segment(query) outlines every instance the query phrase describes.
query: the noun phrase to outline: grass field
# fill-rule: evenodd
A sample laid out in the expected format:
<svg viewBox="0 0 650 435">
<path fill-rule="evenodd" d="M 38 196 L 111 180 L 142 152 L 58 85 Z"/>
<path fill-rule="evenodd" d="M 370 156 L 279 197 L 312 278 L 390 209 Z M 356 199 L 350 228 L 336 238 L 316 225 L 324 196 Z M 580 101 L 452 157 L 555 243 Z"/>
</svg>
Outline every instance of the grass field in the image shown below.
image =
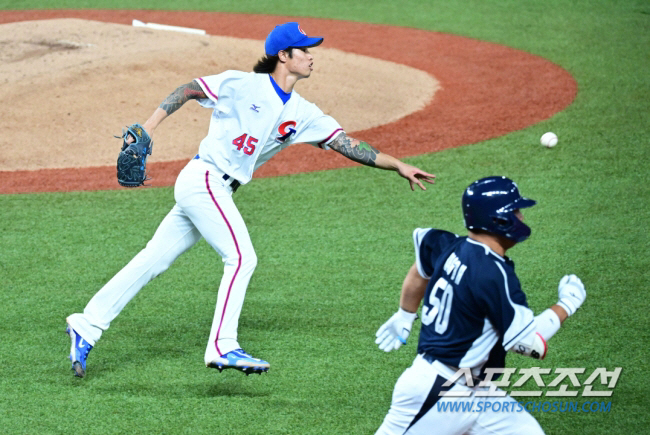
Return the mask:
<svg viewBox="0 0 650 435">
<path fill-rule="evenodd" d="M 194 9 L 320 17 L 399 25 L 458 34 L 507 45 L 545 57 L 570 71 L 579 83 L 576 102 L 549 120 L 493 140 L 406 160 L 438 175 L 438 182 L 426 192 L 413 193 L 395 175 L 362 167 L 258 180 L 237 192 L 237 203 L 248 225 L 260 262 L 248 292 L 240 324 L 240 343 L 272 363 L 270 374 L 259 377 L 205 369 L 202 360 L 223 263 L 203 241 L 143 290 L 119 316 L 90 355 L 87 379 L 71 377 L 64 317 L 77 310 L 146 243 L 173 202 L 172 188 L 0 196 L 0 307 L 2 346 L 0 357 L 0 432 L 10 434 L 90 433 L 371 434 L 379 426 L 389 406 L 394 382 L 415 356 L 415 339 L 397 353 L 385 354 L 374 345 L 374 331 L 396 310 L 401 280 L 413 260 L 411 234 L 413 228 L 433 226 L 464 233 L 458 200 L 466 184 L 485 175 L 503 174 L 517 180 L 524 194 L 538 200 L 539 205 L 525 214 L 534 236 L 510 252 L 531 306 L 537 313 L 557 300 L 557 280 L 565 273 L 578 273 L 589 292 L 585 305 L 550 342 L 549 357 L 541 362 L 510 355 L 511 367 L 586 367 L 588 374 L 598 367 L 624 367 L 607 413 L 533 413 L 548 434 L 647 434 L 648 344 L 649 219 L 650 7 L 647 1 L 383 1 L 253 1 L 224 2 L 156 0 L 108 1 L 40 0 L 0 0 L 2 9 L 97 8 Z M 551 151 L 538 146 L 539 135 L 550 130 L 559 134 L 561 143 Z"/>
</svg>

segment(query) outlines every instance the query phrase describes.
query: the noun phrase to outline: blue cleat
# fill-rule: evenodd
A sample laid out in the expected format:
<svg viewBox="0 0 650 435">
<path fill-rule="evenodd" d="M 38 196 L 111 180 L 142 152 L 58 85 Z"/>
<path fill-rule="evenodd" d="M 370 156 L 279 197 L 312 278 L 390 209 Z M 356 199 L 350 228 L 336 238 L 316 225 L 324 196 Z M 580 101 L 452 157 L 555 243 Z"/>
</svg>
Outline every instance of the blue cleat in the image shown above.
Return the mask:
<svg viewBox="0 0 650 435">
<path fill-rule="evenodd" d="M 244 372 L 247 376 L 251 373 L 256 373 L 260 374 L 269 370 L 270 364 L 266 361 L 253 357 L 242 349 L 238 348 L 219 357 L 207 364 L 208 367 L 215 368 L 221 372 L 222 370 L 232 368 Z"/>
<path fill-rule="evenodd" d="M 93 346 L 91 345 L 78 334 L 73 328 L 68 325 L 65 332 L 70 336 L 71 342 L 70 355 L 69 357 L 72 363 L 72 369 L 75 376 L 82 378 L 85 376 L 86 366 L 86 361 L 89 353 Z"/>
</svg>

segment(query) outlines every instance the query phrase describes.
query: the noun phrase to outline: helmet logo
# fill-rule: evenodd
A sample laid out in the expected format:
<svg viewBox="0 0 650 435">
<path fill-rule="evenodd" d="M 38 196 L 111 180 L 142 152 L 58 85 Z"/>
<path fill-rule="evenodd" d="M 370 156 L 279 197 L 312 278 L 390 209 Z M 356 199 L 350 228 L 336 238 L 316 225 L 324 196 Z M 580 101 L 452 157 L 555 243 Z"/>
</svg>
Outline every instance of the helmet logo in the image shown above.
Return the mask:
<svg viewBox="0 0 650 435">
<path fill-rule="evenodd" d="M 300 32 L 301 33 L 306 36 L 307 36 L 307 35 L 300 26 L 301 25 L 298 25 L 298 29 Z"/>
</svg>

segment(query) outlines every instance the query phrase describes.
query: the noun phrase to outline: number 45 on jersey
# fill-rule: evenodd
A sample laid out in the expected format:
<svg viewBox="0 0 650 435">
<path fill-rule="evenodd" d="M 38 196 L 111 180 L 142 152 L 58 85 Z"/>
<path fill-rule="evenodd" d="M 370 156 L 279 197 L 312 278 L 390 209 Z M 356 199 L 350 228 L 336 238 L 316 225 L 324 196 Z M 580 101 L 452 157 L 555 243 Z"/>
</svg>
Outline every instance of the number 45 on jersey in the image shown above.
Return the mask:
<svg viewBox="0 0 650 435">
<path fill-rule="evenodd" d="M 243 152 L 248 155 L 252 155 L 255 150 L 255 145 L 259 140 L 255 138 L 246 134 L 242 134 L 242 135 L 234 139 L 232 143 L 236 146 L 238 150 Z"/>
</svg>

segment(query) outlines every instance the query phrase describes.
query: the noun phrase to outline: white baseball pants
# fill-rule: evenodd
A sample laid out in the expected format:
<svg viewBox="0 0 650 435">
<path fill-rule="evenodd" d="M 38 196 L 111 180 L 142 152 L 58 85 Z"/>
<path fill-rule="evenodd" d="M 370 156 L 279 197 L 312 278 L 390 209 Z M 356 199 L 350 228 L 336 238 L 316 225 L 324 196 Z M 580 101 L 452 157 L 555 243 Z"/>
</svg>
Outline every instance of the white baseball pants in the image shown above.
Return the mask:
<svg viewBox="0 0 650 435">
<path fill-rule="evenodd" d="M 232 190 L 216 167 L 197 159 L 190 161 L 178 176 L 175 186 L 175 205 L 164 219 L 147 245 L 90 300 L 82 313 L 73 314 L 66 320 L 83 338 L 93 345 L 100 339 L 102 332 L 109 328 L 111 322 L 144 285 L 163 272 L 183 253 L 204 237 L 223 259 L 225 266 L 217 297 L 216 308 L 205 355 L 206 364 L 218 357 L 239 347 L 237 340 L 237 327 L 247 287 L 257 263 L 257 258 L 245 224 L 232 198 Z"/>
<path fill-rule="evenodd" d="M 543 435 L 544 433 L 537 421 L 512 398 L 508 396 L 500 397 L 478 397 L 474 394 L 470 397 L 439 397 L 440 391 L 460 392 L 465 391 L 488 391 L 488 387 L 468 387 L 457 383 L 450 387 L 443 387 L 444 383 L 454 375 L 455 371 L 438 362 L 430 363 L 419 354 L 411 366 L 400 377 L 395 386 L 390 409 L 376 435 L 458 435 L 466 434 L 480 435 Z"/>
</svg>

